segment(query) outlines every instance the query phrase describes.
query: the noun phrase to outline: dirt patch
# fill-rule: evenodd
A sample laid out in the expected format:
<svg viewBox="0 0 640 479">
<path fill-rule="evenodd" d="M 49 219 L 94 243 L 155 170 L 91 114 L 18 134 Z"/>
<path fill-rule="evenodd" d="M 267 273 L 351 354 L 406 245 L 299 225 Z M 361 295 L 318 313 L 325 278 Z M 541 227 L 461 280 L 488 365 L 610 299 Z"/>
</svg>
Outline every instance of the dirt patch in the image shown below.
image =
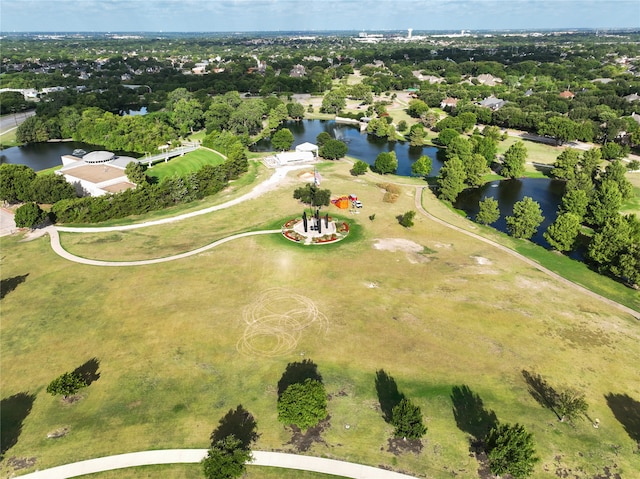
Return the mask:
<svg viewBox="0 0 640 479">
<path fill-rule="evenodd" d="M 63 437 L 68 433 L 69 429 L 68 427 L 63 427 L 51 432 L 47 434 L 47 438 L 55 439 Z"/>
<path fill-rule="evenodd" d="M 84 396 L 77 394 L 79 395 L 73 395 L 67 396 L 62 398 L 63 403 L 67 405 L 71 405 L 74 404 L 84 398 L 82 397 Z"/>
<path fill-rule="evenodd" d="M 327 445 L 326 441 L 320 436 L 330 425 L 331 416 L 327 416 L 325 420 L 321 421 L 317 426 L 310 428 L 303 432 L 297 426 L 293 425 L 291 426 L 292 436 L 291 440 L 286 444 L 292 445 L 297 453 L 306 452 L 312 447 L 314 443 L 317 443 Z"/>
<path fill-rule="evenodd" d="M 412 241 L 404 239 L 398 238 L 386 238 L 382 239 L 376 239 L 373 245 L 374 249 L 383 250 L 394 252 L 400 251 L 410 253 L 419 253 L 423 251 L 424 247 Z"/>
<path fill-rule="evenodd" d="M 422 440 L 418 439 L 389 438 L 388 442 L 388 446 L 387 450 L 396 456 L 406 453 L 420 454 L 423 448 Z"/>
<path fill-rule="evenodd" d="M 302 181 L 310 182 L 314 180 L 314 173 L 309 171 L 308 171 L 298 174 L 298 178 Z"/>
<path fill-rule="evenodd" d="M 476 262 L 479 265 L 491 265 L 493 264 L 492 261 L 486 258 L 479 256 L 471 256 Z"/>
<path fill-rule="evenodd" d="M 7 460 L 7 465 L 15 471 L 32 467 L 36 464 L 36 458 L 34 457 L 26 458 L 12 457 Z"/>
</svg>

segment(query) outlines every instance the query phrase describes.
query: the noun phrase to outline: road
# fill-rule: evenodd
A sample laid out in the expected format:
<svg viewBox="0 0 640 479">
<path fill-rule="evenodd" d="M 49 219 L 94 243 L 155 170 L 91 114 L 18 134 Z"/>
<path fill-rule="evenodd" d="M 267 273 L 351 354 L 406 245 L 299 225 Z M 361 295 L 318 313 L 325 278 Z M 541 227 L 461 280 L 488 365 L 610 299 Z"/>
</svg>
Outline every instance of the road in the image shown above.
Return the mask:
<svg viewBox="0 0 640 479">
<path fill-rule="evenodd" d="M 207 449 L 172 449 L 169 450 L 146 451 L 110 456 L 82 461 L 36 472 L 17 477 L 21 479 L 64 479 L 111 470 L 148 465 L 188 463 L 199 463 L 207 454 Z M 415 477 L 396 472 L 364 465 L 310 456 L 264 451 L 252 451 L 253 458 L 252 465 L 274 467 L 323 473 L 355 479 L 416 479 Z"/>
<path fill-rule="evenodd" d="M 0 117 L 0 135 L 4 134 L 15 129 L 23 122 L 28 118 L 35 115 L 35 110 L 32 111 L 22 112 L 14 114 L 10 114 Z"/>
</svg>

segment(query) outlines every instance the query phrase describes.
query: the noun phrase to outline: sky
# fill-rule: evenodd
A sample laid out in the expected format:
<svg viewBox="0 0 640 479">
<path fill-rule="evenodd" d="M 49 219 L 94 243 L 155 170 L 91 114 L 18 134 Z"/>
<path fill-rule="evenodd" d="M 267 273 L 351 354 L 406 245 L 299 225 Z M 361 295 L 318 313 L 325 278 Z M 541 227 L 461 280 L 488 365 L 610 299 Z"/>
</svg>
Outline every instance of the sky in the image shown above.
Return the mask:
<svg viewBox="0 0 640 479">
<path fill-rule="evenodd" d="M 185 0 L 0 0 L 0 32 L 234 32 L 350 30 L 367 31 L 394 30 L 494 30 L 593 28 L 603 29 L 620 28 L 640 28 L 640 0 Z"/>
</svg>

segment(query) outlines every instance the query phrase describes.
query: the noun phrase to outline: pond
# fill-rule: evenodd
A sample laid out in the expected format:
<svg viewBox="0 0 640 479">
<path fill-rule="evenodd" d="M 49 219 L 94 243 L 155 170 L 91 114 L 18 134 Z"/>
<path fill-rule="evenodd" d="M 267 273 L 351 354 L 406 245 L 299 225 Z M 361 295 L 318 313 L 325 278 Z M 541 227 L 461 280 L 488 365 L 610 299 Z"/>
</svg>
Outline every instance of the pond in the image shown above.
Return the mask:
<svg viewBox="0 0 640 479">
<path fill-rule="evenodd" d="M 478 188 L 468 189 L 460 193 L 454 205 L 457 209 L 463 210 L 470 219 L 474 219 L 479 210 L 479 202 L 488 197 L 494 198 L 498 203 L 500 214 L 499 220 L 491 226 L 502 232 L 507 232 L 505 217 L 512 215 L 514 204 L 527 196 L 540 204 L 544 220 L 531 240 L 535 243 L 549 249 L 550 246 L 544 238 L 543 234 L 551 223 L 556 219 L 558 208 L 565 190 L 565 182 L 546 178 L 524 178 L 510 180 L 494 181 L 490 182 Z M 582 253 L 577 253 L 575 257 L 580 257 Z"/>
<path fill-rule="evenodd" d="M 430 176 L 436 176 L 444 160 L 444 156 L 439 153 L 441 149 L 434 147 L 422 147 L 414 148 L 410 147 L 408 142 L 388 142 L 384 140 L 375 140 L 365 133 L 360 131 L 357 126 L 337 123 L 332 120 L 304 120 L 302 121 L 290 121 L 285 123 L 284 127 L 289 129 L 294 137 L 294 146 L 305 142 L 316 143 L 317 136 L 323 132 L 327 132 L 334 138 L 344 141 L 348 146 L 348 155 L 373 165 L 377 156 L 381 153 L 394 151 L 398 160 L 398 167 L 397 174 L 403 176 L 411 176 L 411 165 L 421 156 L 426 155 L 431 158 L 433 167 Z M 255 151 L 273 151 L 269 140 L 262 140 L 250 148 Z"/>
<path fill-rule="evenodd" d="M 495 198 L 499 204 L 501 218 L 492 226 L 501 231 L 506 232 L 505 217 L 512 214 L 514 203 L 521 200 L 525 196 L 529 196 L 540 204 L 545 219 L 532 241 L 545 247 L 549 246 L 542 236 L 545 230 L 553 222 L 564 191 L 564 183 L 546 178 L 525 178 L 514 180 L 493 181 L 480 187 L 463 191 L 454 206 L 467 214 L 473 220 L 479 209 L 478 202 L 487 197 Z M 286 122 L 285 127 L 290 129 L 294 136 L 294 145 L 306 142 L 315 143 L 317 135 L 325 131 L 335 138 L 345 141 L 349 146 L 348 155 L 373 164 L 379 153 L 394 151 L 398 159 L 398 175 L 407 176 L 411 175 L 411 164 L 424 154 L 432 158 L 433 168 L 430 176 L 436 176 L 443 163 L 444 157 L 440 149 L 433 147 L 410 148 L 408 142 L 398 142 L 392 143 L 372 139 L 365 133 L 360 132 L 358 126 L 339 124 L 332 120 L 305 120 L 298 122 Z M 88 152 L 104 149 L 102 147 L 78 142 L 49 142 L 10 148 L 0 152 L 3 162 L 28 165 L 36 171 L 60 165 L 62 155 L 71 154 L 74 149 L 83 149 Z M 255 151 L 272 151 L 269 140 L 263 140 L 251 148 Z M 115 152 L 122 155 L 137 157 L 139 155 L 123 152 Z"/>
<path fill-rule="evenodd" d="M 80 142 L 69 141 L 59 142 L 35 143 L 17 147 L 13 147 L 0 151 L 0 163 L 19 164 L 28 166 L 36 171 L 38 171 L 62 165 L 61 155 L 71 154 L 76 149 L 81 149 L 87 152 L 104 150 L 104 147 Z M 126 152 L 113 152 L 119 155 L 137 158 L 138 154 Z"/>
</svg>

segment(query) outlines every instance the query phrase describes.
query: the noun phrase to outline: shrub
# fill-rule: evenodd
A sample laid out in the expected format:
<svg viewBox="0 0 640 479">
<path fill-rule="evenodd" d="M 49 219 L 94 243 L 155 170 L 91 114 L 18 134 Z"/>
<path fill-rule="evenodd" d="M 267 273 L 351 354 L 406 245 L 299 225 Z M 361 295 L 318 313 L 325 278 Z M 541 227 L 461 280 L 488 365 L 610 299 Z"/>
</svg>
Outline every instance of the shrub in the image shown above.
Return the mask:
<svg viewBox="0 0 640 479">
<path fill-rule="evenodd" d="M 44 221 L 46 217 L 46 213 L 34 202 L 30 202 L 19 207 L 16 211 L 14 219 L 17 227 L 25 227 L 32 228 L 38 225 Z"/>
</svg>

